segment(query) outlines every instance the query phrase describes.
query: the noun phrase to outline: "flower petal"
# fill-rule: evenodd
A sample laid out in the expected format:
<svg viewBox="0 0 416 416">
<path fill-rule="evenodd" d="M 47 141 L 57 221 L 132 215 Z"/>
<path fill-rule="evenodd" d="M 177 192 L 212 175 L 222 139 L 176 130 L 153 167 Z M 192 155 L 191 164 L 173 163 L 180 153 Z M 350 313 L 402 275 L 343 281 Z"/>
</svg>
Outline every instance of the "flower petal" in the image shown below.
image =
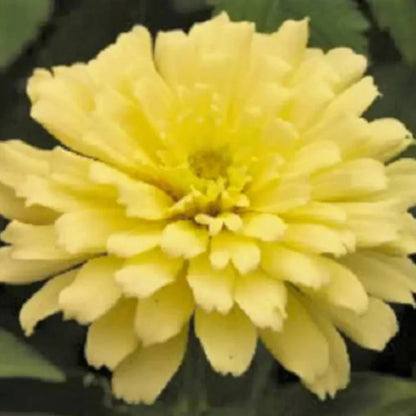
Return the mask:
<svg viewBox="0 0 416 416">
<path fill-rule="evenodd" d="M 284 367 L 298 375 L 305 383 L 312 383 L 327 371 L 329 364 L 329 349 L 328 342 L 303 305 L 292 293 L 288 298 L 287 313 L 287 317 L 281 331 L 265 330 L 261 331 L 261 338 L 266 346 L 272 354 Z"/>
<path fill-rule="evenodd" d="M 53 222 L 58 214 L 51 210 L 37 206 L 27 207 L 23 198 L 18 198 L 13 189 L 0 183 L 0 215 L 10 219 L 14 219 L 23 222 L 35 224 L 47 224 Z"/>
<path fill-rule="evenodd" d="M 135 332 L 141 341 L 143 346 L 146 347 L 153 344 L 166 342 L 169 339 L 177 335 L 188 321 L 193 313 L 194 305 L 192 294 L 187 284 L 182 278 L 177 281 L 164 287 L 149 297 L 140 300 L 137 307 L 135 319 Z"/>
<path fill-rule="evenodd" d="M 88 331 L 85 352 L 86 358 L 89 364 L 97 368 L 104 366 L 110 369 L 114 369 L 120 362 L 138 347 L 139 341 L 134 331 L 134 320 L 136 304 L 136 300 L 127 300 L 123 299 L 105 314 L 92 323 Z"/>
<path fill-rule="evenodd" d="M 323 253 L 328 254 L 332 254 L 338 257 L 355 250 L 355 237 L 353 233 L 347 230 L 341 230 L 323 225 L 319 224 L 297 223 L 289 223 L 282 241 L 291 246 L 302 251 L 304 250 L 319 254 Z"/>
<path fill-rule="evenodd" d="M 319 260 L 323 266 L 329 271 L 331 275 L 329 283 L 312 294 L 314 296 L 318 299 L 322 299 L 334 305 L 345 308 L 360 314 L 365 313 L 368 307 L 368 296 L 362 284 L 357 277 L 348 269 L 332 259 L 321 257 Z"/>
<path fill-rule="evenodd" d="M 121 264 L 120 260 L 110 257 L 101 257 L 89 261 L 81 268 L 72 284 L 67 287 L 60 293 L 59 300 L 59 304 L 63 311 L 66 319 L 76 319 L 79 323 L 83 324 L 91 322 L 99 318 L 103 315 L 112 307 L 113 307 L 121 296 L 121 289 L 117 284 L 115 280 L 115 274 Z"/>
<path fill-rule="evenodd" d="M 2 266 L 0 269 L 0 282 L 11 284 L 25 284 L 43 280 L 66 270 L 80 263 L 83 260 L 76 259 L 66 260 L 68 259 L 50 260 L 17 260 L 12 257 L 12 247 L 2 247 L 0 250 L 0 263 Z"/>
<path fill-rule="evenodd" d="M 328 318 L 310 302 L 306 302 L 308 310 L 319 329 L 326 339 L 329 349 L 329 365 L 327 371 L 322 375 L 317 378 L 311 383 L 307 384 L 308 388 L 319 396 L 323 401 L 328 393 L 333 398 L 338 390 L 346 387 L 350 378 L 350 364 L 347 349 L 343 339 Z"/>
<path fill-rule="evenodd" d="M 12 255 L 14 259 L 33 260 L 48 260 L 67 259 L 76 257 L 56 245 L 55 231 L 53 225 L 34 225 L 21 223 L 13 220 L 1 234 L 1 237 L 3 241 L 12 245 Z"/>
<path fill-rule="evenodd" d="M 114 233 L 134 227 L 134 221 L 125 217 L 121 211 L 117 210 L 93 210 L 72 212 L 63 215 L 55 222 L 55 227 L 58 245 L 62 247 L 69 253 L 101 253 L 106 251 L 107 243 L 108 238 Z"/>
<path fill-rule="evenodd" d="M 195 320 L 195 331 L 197 336 L 201 342 L 205 353 L 214 370 L 222 374 L 226 374 L 230 373 L 235 376 L 243 374 L 248 368 L 255 352 L 257 337 L 255 327 L 237 306 L 226 315 L 215 312 L 207 313 L 201 309 L 196 309 Z"/>
<path fill-rule="evenodd" d="M 107 249 L 109 253 L 121 257 L 131 257 L 155 248 L 160 245 L 164 224 L 155 223 L 155 224 L 149 222 L 141 224 L 130 230 L 113 234 L 107 239 Z"/>
<path fill-rule="evenodd" d="M 370 298 L 368 308 L 366 313 L 360 315 L 345 309 L 330 307 L 326 309 L 335 325 L 344 333 L 356 343 L 366 348 L 378 351 L 382 351 L 390 340 L 398 332 L 398 323 L 394 312 L 386 303 L 374 298 Z"/>
<path fill-rule="evenodd" d="M 145 348 L 139 348 L 122 361 L 117 367 L 114 372 L 112 380 L 112 386 L 115 397 L 123 399 L 130 403 L 139 403 L 152 404 L 156 399 L 178 369 L 183 359 L 186 347 L 187 335 L 187 330 L 183 330 L 179 335 L 161 344 L 155 344 Z"/>
<path fill-rule="evenodd" d="M 261 255 L 259 247 L 252 239 L 242 236 L 232 234 L 226 232 L 222 232 L 212 238 L 211 242 L 210 261 L 214 269 L 221 269 L 226 267 L 230 260 L 236 268 L 242 275 L 256 269 L 260 262 Z"/>
<path fill-rule="evenodd" d="M 61 309 L 58 301 L 61 291 L 71 284 L 74 280 L 78 270 L 72 270 L 53 278 L 46 283 L 28 300 L 24 304 L 20 312 L 19 317 L 20 323 L 25 332 L 26 336 L 32 335 L 38 322 L 60 311 Z"/>
<path fill-rule="evenodd" d="M 330 279 L 330 273 L 328 269 L 321 264 L 319 256 L 289 249 L 285 247 L 274 244 L 265 244 L 262 248 L 262 267 L 270 276 L 307 287 L 316 288 L 323 286 L 329 283 Z"/>
<path fill-rule="evenodd" d="M 163 231 L 161 245 L 162 250 L 172 257 L 182 257 L 189 259 L 197 256 L 206 250 L 208 243 L 208 232 L 204 229 L 195 225 L 189 221 L 178 221 L 168 225 Z"/>
<path fill-rule="evenodd" d="M 243 216 L 243 234 L 247 236 L 259 239 L 263 241 L 275 241 L 279 240 L 282 236 L 286 228 L 285 224 L 278 216 L 269 214 L 247 214 Z"/>
<path fill-rule="evenodd" d="M 166 285 L 173 282 L 176 278 L 181 269 L 183 262 L 179 259 L 173 259 L 168 257 L 158 250 L 154 250 L 134 257 L 125 262 L 123 267 L 118 270 L 116 274 L 116 280 L 121 286 L 124 293 L 128 296 L 135 296 L 141 298 L 145 298 L 151 295 Z"/>
<path fill-rule="evenodd" d="M 379 261 L 375 258 L 365 253 L 354 253 L 341 259 L 341 263 L 350 269 L 358 278 L 368 293 L 373 296 L 389 302 L 394 302 L 415 305 L 411 290 L 400 272 L 394 268 L 394 263 L 385 262 Z M 416 285 L 415 275 L 413 275 L 414 281 Z M 412 289 L 416 288 L 414 285 Z"/>
<path fill-rule="evenodd" d="M 237 278 L 236 282 L 235 299 L 239 306 L 247 315 L 256 327 L 261 328 L 269 328 L 277 331 L 281 329 L 286 315 L 286 307 L 287 295 L 284 283 L 270 277 L 262 271 L 258 270 Z"/>
<path fill-rule="evenodd" d="M 233 305 L 233 295 L 235 276 L 234 270 L 229 266 L 221 270 L 215 269 L 212 267 L 208 259 L 204 256 L 199 257 L 191 260 L 189 264 L 189 269 L 186 278 L 193 292 L 194 298 L 198 306 L 207 312 L 216 311 L 225 314 L 229 312 Z"/>
</svg>

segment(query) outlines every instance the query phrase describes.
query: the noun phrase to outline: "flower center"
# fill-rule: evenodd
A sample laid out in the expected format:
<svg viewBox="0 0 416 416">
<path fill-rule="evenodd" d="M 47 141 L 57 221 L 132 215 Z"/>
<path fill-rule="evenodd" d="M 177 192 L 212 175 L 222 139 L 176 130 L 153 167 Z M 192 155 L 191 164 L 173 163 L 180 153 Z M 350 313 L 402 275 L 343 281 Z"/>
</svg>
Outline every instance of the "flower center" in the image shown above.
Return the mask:
<svg viewBox="0 0 416 416">
<path fill-rule="evenodd" d="M 227 173 L 227 169 L 230 165 L 231 161 L 227 151 L 224 149 L 219 150 L 204 150 L 198 151 L 189 156 L 188 162 L 193 173 L 197 176 L 204 179 L 216 179 L 220 177 L 225 177 Z"/>
</svg>

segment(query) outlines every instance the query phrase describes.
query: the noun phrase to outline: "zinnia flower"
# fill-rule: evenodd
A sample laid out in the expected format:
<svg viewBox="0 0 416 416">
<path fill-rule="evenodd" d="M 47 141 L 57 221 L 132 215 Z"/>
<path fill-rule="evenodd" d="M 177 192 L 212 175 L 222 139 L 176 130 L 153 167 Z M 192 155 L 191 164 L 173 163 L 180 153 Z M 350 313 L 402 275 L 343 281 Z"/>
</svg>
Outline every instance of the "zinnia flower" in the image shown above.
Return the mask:
<svg viewBox="0 0 416 416">
<path fill-rule="evenodd" d="M 397 330 L 396 316 L 386 302 L 413 304 L 412 292 L 416 291 L 416 268 L 406 255 L 416 251 L 415 222 L 406 210 L 416 202 L 416 161 L 406 159 L 390 161 L 412 142 L 411 134 L 399 121 L 387 118 L 368 122 L 361 116 L 379 94 L 370 76 L 363 77 L 367 59 L 344 47 L 327 51 L 307 47 L 308 21 L 286 21 L 275 34 L 259 34 L 250 22 L 232 23 L 225 14 L 193 27 L 187 35 L 180 30 L 158 34 L 153 51 L 149 31 L 138 25 L 88 63 L 36 70 L 28 85 L 33 117 L 63 144 L 51 150 L 38 150 L 16 139 L 0 144 L 0 212 L 12 220 L 1 237 L 9 245 L 0 249 L 0 281 L 13 285 L 51 279 L 23 305 L 19 320 L 29 336 L 39 321 L 56 312 L 89 326 L 85 354 L 91 366 L 111 369 L 114 394 L 130 402 L 153 402 L 183 362 L 191 320 L 212 369 L 223 374 L 242 375 L 250 365 L 259 338 L 282 366 L 298 375 L 305 386 L 323 398 L 348 385 L 349 359 L 341 332 L 363 347 L 381 351 Z"/>
</svg>

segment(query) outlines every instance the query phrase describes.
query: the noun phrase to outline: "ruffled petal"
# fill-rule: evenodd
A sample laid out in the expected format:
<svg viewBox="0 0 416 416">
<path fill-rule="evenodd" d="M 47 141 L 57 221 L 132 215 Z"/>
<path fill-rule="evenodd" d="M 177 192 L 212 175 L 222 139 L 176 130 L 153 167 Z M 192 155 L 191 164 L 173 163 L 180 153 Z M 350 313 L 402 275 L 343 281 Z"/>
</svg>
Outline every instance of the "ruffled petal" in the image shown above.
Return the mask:
<svg viewBox="0 0 416 416">
<path fill-rule="evenodd" d="M 192 315 L 194 307 L 194 301 L 190 290 L 183 278 L 177 281 L 164 287 L 150 297 L 140 300 L 137 307 L 135 319 L 135 331 L 142 343 L 143 347 L 158 343 L 162 343 L 175 336 L 181 331 Z"/>
<path fill-rule="evenodd" d="M 139 348 L 122 361 L 115 369 L 112 380 L 112 386 L 115 397 L 123 399 L 130 403 L 139 403 L 152 404 L 156 399 L 179 368 L 185 353 L 187 337 L 187 330 L 183 330 L 179 335 L 161 344 L 155 344 L 148 347 Z"/>
<path fill-rule="evenodd" d="M 65 319 L 76 319 L 79 323 L 84 324 L 89 323 L 99 318 L 115 305 L 121 296 L 122 292 L 115 279 L 115 274 L 121 264 L 120 260 L 110 257 L 102 257 L 88 261 L 79 271 L 73 283 L 65 288 L 59 295 L 59 304 L 64 313 Z"/>
<path fill-rule="evenodd" d="M 216 311 L 225 314 L 229 312 L 233 305 L 233 298 L 234 284 L 236 277 L 234 270 L 229 266 L 220 270 L 212 268 L 208 258 L 203 256 L 190 260 L 189 269 L 186 278 L 192 290 L 195 301 L 199 307 L 203 309 L 207 312 Z"/>
<path fill-rule="evenodd" d="M 26 334 L 28 336 L 32 335 L 38 322 L 60 311 L 59 298 L 60 292 L 73 283 L 77 273 L 77 270 L 72 270 L 51 279 L 28 300 L 24 303 L 19 316 L 20 323 Z"/>
<path fill-rule="evenodd" d="M 257 336 L 255 328 L 250 321 L 237 306 L 226 315 L 215 312 L 208 313 L 200 309 L 196 309 L 195 320 L 195 331 L 197 336 L 201 342 L 205 353 L 214 370 L 222 374 L 230 374 L 237 376 L 245 372 L 248 368 L 253 357 L 255 351 Z"/>
<path fill-rule="evenodd" d="M 138 347 L 139 341 L 134 330 L 134 322 L 135 310 L 137 302 L 134 300 L 125 300 L 123 299 L 105 314 L 92 323 L 88 331 L 87 339 L 85 349 L 86 358 L 89 364 L 97 368 L 104 366 L 110 369 L 114 369 L 118 364 Z"/>
</svg>

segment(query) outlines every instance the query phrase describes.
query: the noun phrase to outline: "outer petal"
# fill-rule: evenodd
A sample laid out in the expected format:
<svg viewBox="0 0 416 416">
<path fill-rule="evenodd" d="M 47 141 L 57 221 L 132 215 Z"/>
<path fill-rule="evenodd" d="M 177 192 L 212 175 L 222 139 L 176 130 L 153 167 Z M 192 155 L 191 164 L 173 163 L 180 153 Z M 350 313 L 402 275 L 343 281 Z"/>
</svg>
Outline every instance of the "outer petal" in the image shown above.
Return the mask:
<svg viewBox="0 0 416 416">
<path fill-rule="evenodd" d="M 157 250 L 154 250 L 132 258 L 125 262 L 123 267 L 118 270 L 116 277 L 117 282 L 121 285 L 123 292 L 128 296 L 133 296 L 141 298 L 145 298 L 151 295 L 164 286 L 174 281 L 181 269 L 183 262 L 179 259 L 173 259 L 168 257 L 163 253 Z"/>
<path fill-rule="evenodd" d="M 221 313 L 228 313 L 233 305 L 233 294 L 235 278 L 236 278 L 234 270 L 229 266 L 221 270 L 214 269 L 211 265 L 207 257 L 201 256 L 190 261 L 188 274 L 186 278 L 193 292 L 195 300 L 199 307 L 208 312 L 215 310 Z"/>
<path fill-rule="evenodd" d="M 73 270 L 57 276 L 50 280 L 29 299 L 25 303 L 22 308 L 19 315 L 20 323 L 26 334 L 28 336 L 32 335 L 38 322 L 60 311 L 60 306 L 58 301 L 61 291 L 73 282 L 77 273 L 77 270 Z"/>
<path fill-rule="evenodd" d="M 15 219 L 24 222 L 35 224 L 46 224 L 50 223 L 56 219 L 57 214 L 53 211 L 40 207 L 26 207 L 24 199 L 17 197 L 13 189 L 0 183 L 0 214 L 6 218 Z"/>
<path fill-rule="evenodd" d="M 94 210 L 73 212 L 62 215 L 55 223 L 58 245 L 62 247 L 70 253 L 98 253 L 106 251 L 107 241 L 111 234 L 119 232 L 126 229 L 134 227 L 134 222 L 124 217 L 123 212 L 118 210 Z"/>
<path fill-rule="evenodd" d="M 33 260 L 50 260 L 67 259 L 77 257 L 56 246 L 55 230 L 53 225 L 34 225 L 21 223 L 17 221 L 13 221 L 8 225 L 6 229 L 1 235 L 3 241 L 12 245 L 12 255 L 14 259 Z"/>
<path fill-rule="evenodd" d="M 235 376 L 241 375 L 247 370 L 253 357 L 255 350 L 257 337 L 255 328 L 249 320 L 240 309 L 236 307 L 228 315 L 223 315 L 216 312 L 207 313 L 200 309 L 196 309 L 195 320 L 195 329 L 197 337 L 200 339 L 206 355 L 214 370 L 222 374 L 226 374 L 230 373 Z"/>
<path fill-rule="evenodd" d="M 135 330 L 144 347 L 158 343 L 162 343 L 175 336 L 181 331 L 192 315 L 194 307 L 194 302 L 191 291 L 184 279 L 179 279 L 178 281 L 163 288 L 149 297 L 139 301 L 136 312 L 135 321 Z"/>
<path fill-rule="evenodd" d="M 355 237 L 353 233 L 347 230 L 339 230 L 319 224 L 293 223 L 288 225 L 283 241 L 289 245 L 299 249 L 308 251 L 319 254 L 321 253 L 330 254 L 337 256 L 342 256 L 355 249 Z"/>
<path fill-rule="evenodd" d="M 333 260 L 322 257 L 319 260 L 323 267 L 327 268 L 331 275 L 330 282 L 324 287 L 317 290 L 313 295 L 318 299 L 323 299 L 331 304 L 346 308 L 359 314 L 364 313 L 368 307 L 368 296 L 363 286 L 359 280 L 350 270 Z"/>
<path fill-rule="evenodd" d="M 352 270 L 359 279 L 368 293 L 373 296 L 387 301 L 400 303 L 415 304 L 411 291 L 400 271 L 394 269 L 394 264 L 384 263 L 369 255 L 365 253 L 355 253 L 341 259 L 342 264 Z M 412 290 L 416 290 L 415 285 Z"/>
<path fill-rule="evenodd" d="M 25 284 L 46 279 L 46 278 L 64 271 L 80 263 L 80 259 L 72 260 L 17 260 L 12 257 L 12 247 L 2 247 L 0 250 L 0 263 L 2 266 L 0 270 L 0 282 L 12 284 Z"/>
<path fill-rule="evenodd" d="M 295 296 L 291 295 L 288 299 L 288 303 L 287 312 L 288 316 L 281 331 L 277 331 L 265 330 L 261 332 L 261 338 L 274 357 L 286 368 L 295 373 L 306 383 L 312 383 L 327 371 L 329 364 L 329 347 L 326 339 L 305 308 Z"/>
<path fill-rule="evenodd" d="M 125 300 L 123 299 L 115 306 L 104 315 L 94 322 L 89 327 L 85 351 L 87 361 L 91 365 L 97 368 L 104 366 L 113 369 L 128 355 L 134 351 L 139 345 L 139 341 L 134 331 L 134 319 L 136 304 L 136 300 Z"/>
<path fill-rule="evenodd" d="M 283 322 L 286 317 L 286 307 L 287 295 L 284 283 L 276 279 L 270 277 L 262 271 L 258 270 L 243 276 L 239 276 L 236 282 L 235 299 L 238 304 L 251 320 L 256 327 L 263 328 L 269 328 L 277 331 L 282 328 Z"/>
<path fill-rule="evenodd" d="M 328 393 L 333 398 L 338 390 L 346 387 L 349 381 L 350 375 L 350 365 L 349 358 L 345 343 L 343 339 L 330 321 L 320 311 L 315 308 L 313 304 L 309 303 L 308 309 L 319 329 L 326 339 L 329 347 L 329 366 L 326 372 L 307 385 L 309 389 L 317 394 L 323 400 Z"/>
<path fill-rule="evenodd" d="M 355 342 L 363 347 L 378 351 L 382 351 L 385 347 L 387 343 L 398 331 L 398 325 L 394 311 L 386 303 L 374 298 L 370 298 L 368 310 L 365 314 L 359 315 L 345 309 L 337 308 L 327 308 L 332 320 L 337 327 Z"/>
<path fill-rule="evenodd" d="M 157 344 L 144 348 L 140 348 L 128 356 L 114 371 L 112 382 L 113 391 L 116 397 L 121 398 L 130 403 L 138 403 L 142 402 L 148 404 L 153 403 L 178 369 L 183 359 L 186 347 L 187 335 L 187 330 L 183 330 L 179 335 L 162 344 Z"/>
<path fill-rule="evenodd" d="M 74 319 L 83 324 L 91 322 L 97 319 L 106 313 L 118 300 L 121 296 L 121 289 L 117 284 L 115 280 L 115 274 L 121 264 L 120 260 L 109 257 L 103 257 L 91 260 L 83 266 L 77 275 L 75 281 L 61 292 L 59 298 L 59 303 L 67 319 Z"/>
</svg>

